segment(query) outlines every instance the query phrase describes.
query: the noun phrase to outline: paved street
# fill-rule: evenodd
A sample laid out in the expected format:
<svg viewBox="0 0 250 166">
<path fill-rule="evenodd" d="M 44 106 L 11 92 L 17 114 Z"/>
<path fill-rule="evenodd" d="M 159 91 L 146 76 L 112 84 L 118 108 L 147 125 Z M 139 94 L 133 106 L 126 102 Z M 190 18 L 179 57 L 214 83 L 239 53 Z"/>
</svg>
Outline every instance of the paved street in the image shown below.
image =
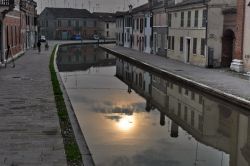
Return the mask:
<svg viewBox="0 0 250 166">
<path fill-rule="evenodd" d="M 103 45 L 101 46 L 109 50 L 114 53 L 122 54 L 124 56 L 137 61 L 146 65 L 151 66 L 156 69 L 160 69 L 173 74 L 192 81 L 197 84 L 201 84 L 205 87 L 208 87 L 210 89 L 217 90 L 226 93 L 234 95 L 235 98 L 240 97 L 248 100 L 250 104 L 250 81 L 249 77 L 241 75 L 237 73 L 234 73 L 224 69 L 209 69 L 195 66 L 187 64 L 174 60 L 168 59 L 161 57 L 149 54 L 139 52 L 131 49 L 113 45 Z"/>
<path fill-rule="evenodd" d="M 59 120 L 57 114 L 50 78 L 50 74 L 48 66 L 49 64 L 49 56 L 52 49 L 48 52 L 41 51 L 43 52 L 39 55 L 36 50 L 30 50 L 25 53 L 25 55 L 16 61 L 16 68 L 11 68 L 11 64 L 6 68 L 8 69 L 0 68 L 0 166 L 36 166 L 40 165 L 47 166 L 51 165 L 56 166 L 62 166 L 67 165 L 64 150 L 63 140 L 60 131 Z"/>
</svg>

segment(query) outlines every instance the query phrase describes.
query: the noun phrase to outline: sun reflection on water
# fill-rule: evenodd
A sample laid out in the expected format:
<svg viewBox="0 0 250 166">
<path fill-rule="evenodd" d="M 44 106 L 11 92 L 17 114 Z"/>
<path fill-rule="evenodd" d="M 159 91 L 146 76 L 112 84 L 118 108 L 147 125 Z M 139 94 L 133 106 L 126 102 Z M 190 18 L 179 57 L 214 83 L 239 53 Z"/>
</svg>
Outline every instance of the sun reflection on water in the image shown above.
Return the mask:
<svg viewBox="0 0 250 166">
<path fill-rule="evenodd" d="M 134 117 L 132 116 L 124 116 L 118 121 L 117 125 L 120 130 L 123 131 L 127 132 L 131 130 L 134 126 Z"/>
</svg>

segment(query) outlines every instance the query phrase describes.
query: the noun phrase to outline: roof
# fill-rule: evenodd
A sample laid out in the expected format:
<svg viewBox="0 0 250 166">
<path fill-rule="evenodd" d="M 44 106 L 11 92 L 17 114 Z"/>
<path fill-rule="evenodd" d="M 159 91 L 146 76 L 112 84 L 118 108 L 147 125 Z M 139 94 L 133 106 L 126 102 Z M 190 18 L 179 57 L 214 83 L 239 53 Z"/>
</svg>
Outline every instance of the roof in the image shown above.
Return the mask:
<svg viewBox="0 0 250 166">
<path fill-rule="evenodd" d="M 115 14 L 113 13 L 109 13 L 99 12 L 95 12 L 94 11 L 93 16 L 102 20 L 102 21 L 109 22 L 115 22 Z"/>
<path fill-rule="evenodd" d="M 81 9 L 65 8 L 51 8 L 48 7 L 44 9 L 47 10 L 53 14 L 55 16 L 53 17 L 60 18 L 77 18 L 92 17 L 91 13 L 87 10 L 85 9 Z"/>
<path fill-rule="evenodd" d="M 132 12 L 132 13 L 136 13 L 140 12 L 149 11 L 150 7 L 149 9 L 149 3 L 145 3 L 147 4 L 144 4 L 133 9 Z"/>
<path fill-rule="evenodd" d="M 203 3 L 201 4 L 205 3 L 203 2 L 208 0 L 183 0 L 184 1 L 176 4 L 168 4 L 168 8 L 169 6 L 170 8 L 173 7 L 178 7 L 190 5 Z"/>
</svg>

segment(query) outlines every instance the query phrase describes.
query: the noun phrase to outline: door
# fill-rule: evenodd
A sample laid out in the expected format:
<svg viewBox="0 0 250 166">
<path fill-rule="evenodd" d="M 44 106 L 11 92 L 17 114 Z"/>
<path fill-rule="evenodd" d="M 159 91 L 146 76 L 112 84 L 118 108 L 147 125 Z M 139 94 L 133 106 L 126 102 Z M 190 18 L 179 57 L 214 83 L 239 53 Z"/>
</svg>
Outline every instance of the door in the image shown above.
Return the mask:
<svg viewBox="0 0 250 166">
<path fill-rule="evenodd" d="M 190 61 L 190 49 L 191 51 L 190 46 L 191 40 L 189 39 L 187 39 L 186 42 L 186 63 L 189 63 Z"/>
</svg>

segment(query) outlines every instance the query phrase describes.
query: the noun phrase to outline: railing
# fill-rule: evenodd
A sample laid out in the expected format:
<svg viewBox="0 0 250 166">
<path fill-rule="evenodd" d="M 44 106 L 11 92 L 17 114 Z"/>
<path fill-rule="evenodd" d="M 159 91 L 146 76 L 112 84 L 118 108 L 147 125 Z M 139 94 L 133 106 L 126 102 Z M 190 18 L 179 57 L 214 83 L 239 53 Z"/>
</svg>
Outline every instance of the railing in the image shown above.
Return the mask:
<svg viewBox="0 0 250 166">
<path fill-rule="evenodd" d="M 0 7 L 3 6 L 14 6 L 15 0 L 0 0 Z"/>
</svg>

